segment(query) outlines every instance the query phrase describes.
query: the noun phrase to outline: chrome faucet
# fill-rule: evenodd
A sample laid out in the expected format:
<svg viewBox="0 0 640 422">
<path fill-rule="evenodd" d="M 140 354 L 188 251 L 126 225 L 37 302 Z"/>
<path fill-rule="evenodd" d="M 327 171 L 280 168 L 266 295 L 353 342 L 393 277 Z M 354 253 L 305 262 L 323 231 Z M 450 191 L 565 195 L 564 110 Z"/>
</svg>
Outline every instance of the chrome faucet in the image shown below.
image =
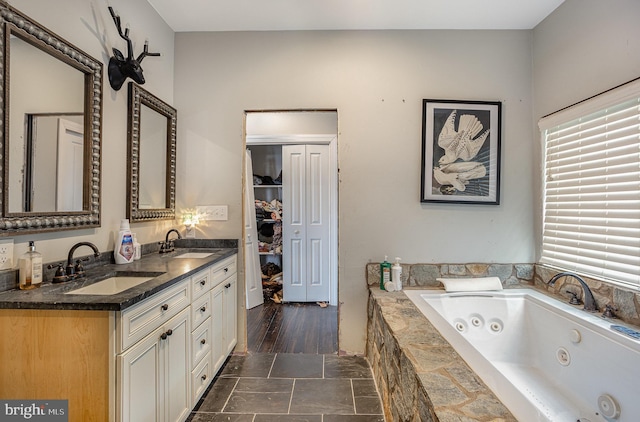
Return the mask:
<svg viewBox="0 0 640 422">
<path fill-rule="evenodd" d="M 583 309 L 586 311 L 593 312 L 599 311 L 597 305 L 593 295 L 590 289 L 581 277 L 574 273 L 570 272 L 561 272 L 552 277 L 547 284 L 552 287 L 558 279 L 562 277 L 571 277 L 577 280 L 581 285 L 584 292 L 584 305 Z"/>
<path fill-rule="evenodd" d="M 159 242 L 160 246 L 159 254 L 160 253 L 162 254 L 165 253 L 173 252 L 174 250 L 174 243 L 173 243 L 175 239 L 169 241 L 169 237 L 172 232 L 175 232 L 177 235 L 177 239 L 181 239 L 182 238 L 178 230 L 176 229 L 170 229 L 166 234 L 164 243 L 163 241 Z"/>
</svg>

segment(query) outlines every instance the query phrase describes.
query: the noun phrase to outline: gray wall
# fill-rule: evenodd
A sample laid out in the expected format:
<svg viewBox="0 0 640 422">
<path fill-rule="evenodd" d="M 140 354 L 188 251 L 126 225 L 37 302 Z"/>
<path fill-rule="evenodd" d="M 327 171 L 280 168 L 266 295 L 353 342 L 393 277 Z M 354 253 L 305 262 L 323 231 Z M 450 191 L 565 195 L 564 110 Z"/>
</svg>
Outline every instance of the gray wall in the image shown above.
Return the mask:
<svg viewBox="0 0 640 422">
<path fill-rule="evenodd" d="M 240 238 L 242 229 L 241 206 L 242 201 L 243 117 L 245 110 L 276 109 L 333 108 L 338 110 L 339 206 L 339 259 L 340 349 L 349 352 L 364 352 L 366 332 L 366 299 L 365 264 L 382 260 L 385 255 L 402 257 L 405 262 L 530 262 L 534 259 L 532 199 L 531 66 L 531 31 L 366 31 L 358 32 L 176 33 L 175 101 L 180 114 L 178 158 L 179 200 L 185 208 L 205 203 L 229 205 L 230 220 L 201 228 L 212 237 Z M 504 108 L 502 176 L 502 205 L 496 206 L 420 204 L 421 112 L 423 98 L 502 101 Z"/>
</svg>

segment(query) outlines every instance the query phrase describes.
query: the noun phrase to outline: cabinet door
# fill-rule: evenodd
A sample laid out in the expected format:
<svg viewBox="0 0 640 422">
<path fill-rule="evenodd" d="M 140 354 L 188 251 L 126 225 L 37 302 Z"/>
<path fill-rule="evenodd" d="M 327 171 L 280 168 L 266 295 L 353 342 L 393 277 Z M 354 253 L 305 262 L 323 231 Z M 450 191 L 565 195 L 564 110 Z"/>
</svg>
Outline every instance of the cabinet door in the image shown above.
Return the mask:
<svg viewBox="0 0 640 422">
<path fill-rule="evenodd" d="M 224 290 L 223 299 L 224 303 L 223 307 L 224 313 L 224 335 L 225 357 L 231 353 L 237 342 L 237 276 L 233 275 L 223 282 L 224 286 Z"/>
<path fill-rule="evenodd" d="M 118 386 L 118 414 L 120 422 L 149 421 L 161 421 L 159 399 L 163 393 L 160 377 L 161 369 L 161 345 L 160 335 L 163 329 L 159 329 L 140 341 L 123 354 L 117 356 Z"/>
<path fill-rule="evenodd" d="M 211 319 L 211 333 L 212 345 L 211 354 L 213 373 L 214 375 L 220 369 L 226 358 L 226 346 L 224 343 L 224 289 L 225 291 L 224 285 L 227 283 L 221 283 L 211 290 L 211 305 L 212 310 Z"/>
<path fill-rule="evenodd" d="M 164 374 L 164 383 L 166 387 L 163 401 L 165 406 L 166 417 L 163 419 L 169 422 L 184 421 L 190 413 L 191 407 L 190 393 L 191 377 L 191 365 L 190 342 L 191 337 L 190 318 L 190 309 L 186 308 L 163 326 L 167 335 L 166 340 L 161 340 L 163 349 L 162 353 Z"/>
</svg>

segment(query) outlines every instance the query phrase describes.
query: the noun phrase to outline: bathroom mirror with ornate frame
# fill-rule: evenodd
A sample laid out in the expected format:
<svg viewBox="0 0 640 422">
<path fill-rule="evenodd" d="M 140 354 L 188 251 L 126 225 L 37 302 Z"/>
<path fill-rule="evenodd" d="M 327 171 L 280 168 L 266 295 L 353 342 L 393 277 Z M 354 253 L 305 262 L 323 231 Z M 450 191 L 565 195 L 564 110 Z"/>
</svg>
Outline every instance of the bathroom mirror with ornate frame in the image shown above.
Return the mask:
<svg viewBox="0 0 640 422">
<path fill-rule="evenodd" d="M 131 222 L 175 219 L 176 130 L 177 110 L 133 82 L 129 82 L 128 88 L 129 100 L 128 123 L 128 173 L 130 181 L 127 198 L 127 216 Z"/>
<path fill-rule="evenodd" d="M 2 67 L 0 86 L 3 105 L 0 109 L 3 128 L 0 132 L 2 190 L 0 212 L 0 235 L 45 232 L 100 227 L 101 172 L 102 63 L 19 11 L 0 0 L 0 48 L 3 54 L 0 60 Z M 49 129 L 44 129 L 44 115 L 53 119 Z"/>
</svg>

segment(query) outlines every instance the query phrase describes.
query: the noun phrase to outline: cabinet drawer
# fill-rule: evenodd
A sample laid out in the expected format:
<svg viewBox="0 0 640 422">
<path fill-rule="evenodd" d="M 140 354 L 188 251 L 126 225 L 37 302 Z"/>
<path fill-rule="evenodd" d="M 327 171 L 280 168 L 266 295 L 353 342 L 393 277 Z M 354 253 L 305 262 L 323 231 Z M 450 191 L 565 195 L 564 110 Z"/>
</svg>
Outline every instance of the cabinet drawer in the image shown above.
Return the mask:
<svg viewBox="0 0 640 422">
<path fill-rule="evenodd" d="M 192 327 L 197 327 L 211 315 L 211 298 L 209 294 L 206 294 L 198 299 L 192 303 L 191 307 Z"/>
<path fill-rule="evenodd" d="M 214 375 L 211 370 L 210 356 L 208 353 L 200 364 L 191 372 L 191 383 L 192 399 L 191 404 L 193 408 L 196 405 L 212 380 Z"/>
<path fill-rule="evenodd" d="M 192 355 L 192 368 L 196 366 L 204 357 L 206 355 L 210 355 L 213 340 L 212 335 L 210 317 L 205 322 L 193 331 L 191 335 L 191 339 L 192 343 L 191 347 Z"/>
<path fill-rule="evenodd" d="M 212 287 L 216 286 L 225 279 L 230 276 L 237 272 L 236 263 L 236 259 L 237 255 L 234 255 L 228 258 L 227 258 L 220 262 L 215 264 L 211 267 L 212 283 Z"/>
<path fill-rule="evenodd" d="M 191 277 L 191 298 L 192 302 L 194 301 L 210 290 L 211 286 L 211 273 L 209 268 L 204 270 L 197 273 Z"/>
<path fill-rule="evenodd" d="M 117 340 L 117 352 L 119 353 L 126 349 L 156 329 L 172 317 L 190 305 L 190 287 L 189 280 L 185 280 L 152 296 L 137 304 L 121 312 L 116 314 Z"/>
</svg>

